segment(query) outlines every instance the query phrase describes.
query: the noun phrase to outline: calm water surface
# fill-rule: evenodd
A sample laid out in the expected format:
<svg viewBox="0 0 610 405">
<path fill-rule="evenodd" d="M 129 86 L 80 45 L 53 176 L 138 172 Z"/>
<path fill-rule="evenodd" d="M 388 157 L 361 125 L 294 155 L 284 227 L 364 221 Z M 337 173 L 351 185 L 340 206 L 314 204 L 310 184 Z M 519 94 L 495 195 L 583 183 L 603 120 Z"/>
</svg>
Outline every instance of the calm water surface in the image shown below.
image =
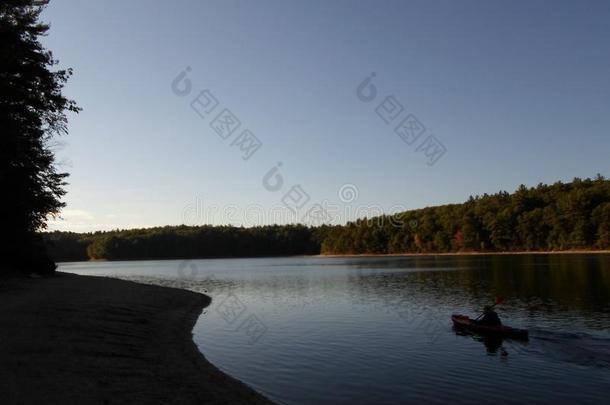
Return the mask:
<svg viewBox="0 0 610 405">
<path fill-rule="evenodd" d="M 205 292 L 214 299 L 196 324 L 193 337 L 205 356 L 215 365 L 278 402 L 290 404 L 373 403 L 440 402 L 479 403 L 483 400 L 505 403 L 547 403 L 551 402 L 606 403 L 610 389 L 610 255 L 528 255 L 520 256 L 492 256 L 404 258 L 293 258 L 67 263 L 60 265 L 60 271 L 109 276 Z M 531 330 L 529 343 L 508 340 L 490 341 L 476 336 L 460 335 L 451 328 L 451 313 L 474 314 L 498 296 L 506 297 L 498 311 L 505 324 Z"/>
</svg>

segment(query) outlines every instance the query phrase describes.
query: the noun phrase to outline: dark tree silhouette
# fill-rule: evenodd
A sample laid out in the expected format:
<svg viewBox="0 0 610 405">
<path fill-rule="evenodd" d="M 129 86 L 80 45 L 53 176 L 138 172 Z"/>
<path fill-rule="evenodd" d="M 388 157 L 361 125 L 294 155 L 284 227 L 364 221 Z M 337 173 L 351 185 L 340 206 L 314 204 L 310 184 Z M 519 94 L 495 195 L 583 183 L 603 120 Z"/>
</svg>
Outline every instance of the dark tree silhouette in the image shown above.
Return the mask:
<svg viewBox="0 0 610 405">
<path fill-rule="evenodd" d="M 4 271 L 16 269 L 28 272 L 52 272 L 56 266 L 43 253 L 43 245 L 37 239 L 37 232 L 45 227 L 48 216 L 57 215 L 63 204 L 60 199 L 65 193 L 63 188 L 67 174 L 57 172 L 54 162 L 54 156 L 49 144 L 52 137 L 67 133 L 67 111 L 76 112 L 80 110 L 74 102 L 63 96 L 62 89 L 72 70 L 51 70 L 57 63 L 50 52 L 41 45 L 39 38 L 45 34 L 49 27 L 39 21 L 40 14 L 47 1 L 22 0 L 1 0 L 0 8 L 0 126 L 2 133 L 0 180 L 3 193 L 2 200 L 4 217 L 3 222 L 5 234 L 11 239 L 2 243 L 2 260 L 11 266 Z"/>
</svg>

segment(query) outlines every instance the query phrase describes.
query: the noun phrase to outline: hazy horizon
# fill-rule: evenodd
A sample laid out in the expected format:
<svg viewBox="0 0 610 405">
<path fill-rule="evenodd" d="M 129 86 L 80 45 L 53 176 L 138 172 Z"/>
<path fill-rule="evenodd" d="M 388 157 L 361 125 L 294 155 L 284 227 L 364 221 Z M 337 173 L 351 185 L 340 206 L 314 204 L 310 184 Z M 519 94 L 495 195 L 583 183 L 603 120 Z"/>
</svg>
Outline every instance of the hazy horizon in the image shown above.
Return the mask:
<svg viewBox="0 0 610 405">
<path fill-rule="evenodd" d="M 284 206 L 278 205 L 266 209 L 259 205 L 247 205 L 243 211 L 239 212 L 236 205 L 230 205 L 225 207 L 207 206 L 206 211 L 202 212 L 203 200 L 196 200 L 192 203 L 186 205 L 182 212 L 182 223 L 160 224 L 144 226 L 122 227 L 118 226 L 86 230 L 63 229 L 55 226 L 59 220 L 50 220 L 51 224 L 45 232 L 61 231 L 83 233 L 92 233 L 98 231 L 110 231 L 136 229 L 148 229 L 169 226 L 230 226 L 250 228 L 258 226 L 273 225 L 300 224 L 304 225 L 317 226 L 323 223 L 312 221 L 306 221 L 292 222 L 288 221 L 293 215 Z M 471 197 L 481 197 L 502 192 L 507 192 L 511 194 L 521 186 L 520 184 L 515 190 L 498 190 L 475 195 L 470 195 L 463 201 L 449 202 L 441 204 L 432 204 L 420 207 L 406 208 L 402 211 L 395 209 L 391 211 L 379 211 L 381 207 L 374 205 L 353 205 L 349 203 L 339 204 L 331 204 L 325 200 L 327 211 L 334 220 L 322 224 L 338 225 L 344 225 L 348 222 L 359 219 L 371 218 L 373 216 L 391 214 L 422 209 L 426 208 L 465 203 Z M 218 223 L 205 222 L 214 212 L 229 221 Z M 544 183 L 540 183 L 536 185 L 524 185 L 528 188 L 534 188 L 540 184 L 551 185 Z M 591 176 L 579 180 L 595 180 L 596 176 Z M 85 216 L 85 212 L 78 212 L 74 215 L 78 217 Z M 261 222 L 260 219 L 267 217 L 273 221 Z M 557 182 L 570 183 L 577 178 L 567 181 L 558 180 Z M 338 218 L 344 222 L 337 222 Z M 384 222 L 380 220 L 380 225 Z"/>
</svg>

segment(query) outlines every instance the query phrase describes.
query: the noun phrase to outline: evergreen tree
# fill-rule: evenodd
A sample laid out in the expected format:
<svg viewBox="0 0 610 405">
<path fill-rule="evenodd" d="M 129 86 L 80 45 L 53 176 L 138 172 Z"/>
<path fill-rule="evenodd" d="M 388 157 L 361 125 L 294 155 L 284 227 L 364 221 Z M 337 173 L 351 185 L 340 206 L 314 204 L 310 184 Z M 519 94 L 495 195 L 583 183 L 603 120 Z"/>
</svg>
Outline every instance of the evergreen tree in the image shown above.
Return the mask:
<svg viewBox="0 0 610 405">
<path fill-rule="evenodd" d="M 11 267 L 28 271 L 47 272 L 55 270 L 54 264 L 47 259 L 42 250 L 42 245 L 37 241 L 36 232 L 44 228 L 48 215 L 57 215 L 63 205 L 61 198 L 65 192 L 63 188 L 67 174 L 57 172 L 54 162 L 54 155 L 49 146 L 52 137 L 66 133 L 67 129 L 66 111 L 78 112 L 79 108 L 62 94 L 62 89 L 72 70 L 51 70 L 57 63 L 50 51 L 44 49 L 39 40 L 48 30 L 48 25 L 39 22 L 40 13 L 47 2 L 30 0 L 3 0 L 0 4 L 0 92 L 0 125 L 3 145 L 0 154 L 0 180 L 3 191 L 4 232 L 10 236 L 9 240 L 2 243 L 2 258 L 10 263 Z"/>
</svg>

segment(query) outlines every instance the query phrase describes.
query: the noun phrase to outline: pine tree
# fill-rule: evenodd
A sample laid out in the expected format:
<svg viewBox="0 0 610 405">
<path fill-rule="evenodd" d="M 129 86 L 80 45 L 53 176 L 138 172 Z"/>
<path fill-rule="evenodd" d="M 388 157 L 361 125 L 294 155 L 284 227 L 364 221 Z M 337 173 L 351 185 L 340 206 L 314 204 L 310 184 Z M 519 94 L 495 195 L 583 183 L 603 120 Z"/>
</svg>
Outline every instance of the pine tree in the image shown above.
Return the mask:
<svg viewBox="0 0 610 405">
<path fill-rule="evenodd" d="M 78 112 L 77 104 L 62 95 L 62 88 L 73 71 L 69 70 L 51 70 L 57 63 L 50 52 L 41 45 L 39 38 L 45 34 L 49 27 L 39 21 L 40 14 L 47 2 L 31 0 L 3 0 L 0 4 L 0 92 L 0 127 L 2 131 L 2 149 L 0 153 L 0 183 L 3 191 L 4 233 L 9 236 L 9 242 L 2 242 L 2 256 L 13 269 L 18 268 L 28 272 L 50 272 L 56 267 L 44 255 L 41 244 L 37 242 L 36 232 L 46 227 L 47 217 L 58 214 L 63 205 L 61 198 L 65 193 L 64 187 L 67 174 L 57 172 L 54 161 L 54 155 L 49 145 L 52 137 L 67 133 L 67 111 Z"/>
</svg>

